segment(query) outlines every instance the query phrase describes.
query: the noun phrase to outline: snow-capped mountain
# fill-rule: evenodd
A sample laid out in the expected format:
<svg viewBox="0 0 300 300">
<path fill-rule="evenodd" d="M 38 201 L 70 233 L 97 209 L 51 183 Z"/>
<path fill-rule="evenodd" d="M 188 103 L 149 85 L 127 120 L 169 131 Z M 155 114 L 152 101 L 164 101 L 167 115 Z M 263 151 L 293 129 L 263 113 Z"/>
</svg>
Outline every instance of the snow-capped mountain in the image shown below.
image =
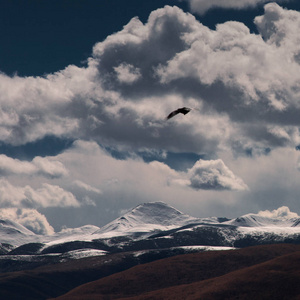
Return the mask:
<svg viewBox="0 0 300 300">
<path fill-rule="evenodd" d="M 132 234 L 151 233 L 159 231 L 164 231 L 183 226 L 188 224 L 201 222 L 201 220 L 187 215 L 168 205 L 162 202 L 155 202 L 151 203 L 147 203 L 139 205 L 122 216 L 111 222 L 93 234 L 102 235 L 103 237 L 112 236 L 122 236 Z"/>
<path fill-rule="evenodd" d="M 229 221 L 225 223 L 228 224 L 241 227 L 294 227 L 299 223 L 299 219 L 297 218 L 285 218 L 281 217 L 275 218 L 270 218 L 262 216 L 258 214 L 247 214 L 242 216 L 235 219 Z"/>
<path fill-rule="evenodd" d="M 0 240 L 1 244 L 11 244 L 14 246 L 19 246 L 26 243 L 31 242 L 35 240 L 36 234 L 31 231 L 22 225 L 10 220 L 6 219 L 0 219 Z"/>
<path fill-rule="evenodd" d="M 0 230 L 2 234 L 11 235 L 19 234 L 22 235 L 34 235 L 34 233 L 25 227 L 13 221 L 6 219 L 0 219 Z"/>
<path fill-rule="evenodd" d="M 238 232 L 251 231 L 264 231 L 270 233 L 280 230 L 288 235 L 300 232 L 300 222 L 299 218 L 282 218 L 284 217 L 271 218 L 265 217 L 258 214 L 247 214 L 232 220 L 224 218 L 211 217 L 207 218 L 196 218 L 183 213 L 163 202 L 152 202 L 139 205 L 129 211 L 120 217 L 101 228 L 93 225 L 87 225 L 77 228 L 67 228 L 50 236 L 46 236 L 38 235 L 21 225 L 15 222 L 8 220 L 0 220 L 0 235 L 1 243 L 8 243 L 15 247 L 28 243 L 43 243 L 45 247 L 75 241 L 79 241 L 90 242 L 101 239 L 105 240 L 118 237 L 127 237 L 131 240 L 137 240 L 144 239 L 156 235 L 165 236 L 170 232 L 175 233 L 199 230 L 199 228 L 219 228 L 220 231 L 233 230 Z"/>
<path fill-rule="evenodd" d="M 189 216 L 162 202 L 154 202 L 139 205 L 105 226 L 101 228 L 93 225 L 88 225 L 73 229 L 65 229 L 50 236 L 44 236 L 35 234 L 21 225 L 8 220 L 0 220 L 0 271 L 12 270 L 8 261 L 14 261 L 13 270 L 58 262 L 92 256 L 106 255 L 112 253 L 126 252 L 135 253 L 137 258 L 144 253 L 153 251 L 170 255 L 194 251 L 202 251 L 210 249 L 220 249 L 237 248 L 255 245 L 286 242 L 300 244 L 300 233 L 299 218 L 278 217 L 274 218 L 266 217 L 259 214 L 248 214 L 232 220 L 214 217 L 206 218 L 197 218 Z M 15 263 L 20 260 L 20 265 Z"/>
</svg>

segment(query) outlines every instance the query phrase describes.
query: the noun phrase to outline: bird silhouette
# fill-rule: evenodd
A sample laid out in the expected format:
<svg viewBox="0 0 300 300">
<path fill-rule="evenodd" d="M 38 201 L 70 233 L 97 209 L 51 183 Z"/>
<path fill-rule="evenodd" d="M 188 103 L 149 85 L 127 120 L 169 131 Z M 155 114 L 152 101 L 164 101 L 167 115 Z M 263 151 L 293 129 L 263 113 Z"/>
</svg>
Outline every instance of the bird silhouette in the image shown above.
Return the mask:
<svg viewBox="0 0 300 300">
<path fill-rule="evenodd" d="M 179 108 L 171 112 L 167 117 L 167 119 L 170 119 L 176 115 L 180 113 L 181 113 L 185 115 L 191 111 L 191 108 L 185 107 L 181 107 L 183 108 Z"/>
</svg>

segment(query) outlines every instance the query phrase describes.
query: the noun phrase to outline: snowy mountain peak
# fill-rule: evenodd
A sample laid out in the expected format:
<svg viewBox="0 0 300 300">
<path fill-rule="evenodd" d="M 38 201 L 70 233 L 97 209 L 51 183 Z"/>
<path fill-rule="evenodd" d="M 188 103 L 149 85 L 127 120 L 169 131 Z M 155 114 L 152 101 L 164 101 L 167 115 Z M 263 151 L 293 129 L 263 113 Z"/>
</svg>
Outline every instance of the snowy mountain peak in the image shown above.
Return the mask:
<svg viewBox="0 0 300 300">
<path fill-rule="evenodd" d="M 294 218 L 283 218 L 281 217 L 273 218 L 262 216 L 258 214 L 247 214 L 242 216 L 224 223 L 228 224 L 243 227 L 274 227 L 272 226 L 281 227 L 286 227 L 297 226 L 296 224 L 295 226 L 296 219 Z"/>
<path fill-rule="evenodd" d="M 1 235 L 6 234 L 11 235 L 15 234 L 22 235 L 35 235 L 34 233 L 20 224 L 10 220 L 6 219 L 0 219 L 0 229 Z"/>
<path fill-rule="evenodd" d="M 146 203 L 139 205 L 123 216 L 129 218 L 139 218 L 141 222 L 152 224 L 159 224 L 167 226 L 173 225 L 179 221 L 184 221 L 189 220 L 193 217 L 191 217 L 170 206 L 165 203 L 161 202 L 152 202 L 150 203 Z"/>
<path fill-rule="evenodd" d="M 26 243 L 30 241 L 34 241 L 38 238 L 36 234 L 31 231 L 20 224 L 16 222 L 6 219 L 0 219 L 0 243 L 6 243 L 11 244 L 15 246 L 18 246 Z"/>
<path fill-rule="evenodd" d="M 98 231 L 95 232 L 95 234 L 101 234 L 110 232 L 110 234 L 115 233 L 116 235 L 120 235 L 125 234 L 129 232 L 151 232 L 157 230 L 168 230 L 174 227 L 183 226 L 190 223 L 197 221 L 198 219 L 185 214 L 170 206 L 165 203 L 161 202 L 153 202 L 149 203 L 146 203 L 139 205 L 115 220 L 105 226 Z"/>
</svg>

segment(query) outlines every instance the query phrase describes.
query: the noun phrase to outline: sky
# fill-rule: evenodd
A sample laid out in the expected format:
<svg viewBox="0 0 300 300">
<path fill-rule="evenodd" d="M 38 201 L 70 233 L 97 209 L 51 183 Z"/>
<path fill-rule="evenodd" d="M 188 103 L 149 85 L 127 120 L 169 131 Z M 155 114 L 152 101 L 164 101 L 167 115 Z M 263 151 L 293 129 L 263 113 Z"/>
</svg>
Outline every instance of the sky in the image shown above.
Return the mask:
<svg viewBox="0 0 300 300">
<path fill-rule="evenodd" d="M 22 1 L 0 1 L 0 35 L 1 39 L 0 60 L 0 217 L 14 220 L 39 234 L 50 234 L 67 227 L 77 227 L 89 224 L 103 226 L 134 206 L 144 202 L 162 201 L 194 217 L 215 216 L 233 218 L 249 213 L 266 212 L 284 212 L 293 216 L 300 214 L 300 35 L 300 3 L 296 0 L 277 1 L 253 0 L 153 0 L 149 1 L 133 0 L 66 0 Z M 184 106 L 193 109 L 186 115 L 180 114 L 169 120 L 165 118 L 171 111 Z"/>
</svg>

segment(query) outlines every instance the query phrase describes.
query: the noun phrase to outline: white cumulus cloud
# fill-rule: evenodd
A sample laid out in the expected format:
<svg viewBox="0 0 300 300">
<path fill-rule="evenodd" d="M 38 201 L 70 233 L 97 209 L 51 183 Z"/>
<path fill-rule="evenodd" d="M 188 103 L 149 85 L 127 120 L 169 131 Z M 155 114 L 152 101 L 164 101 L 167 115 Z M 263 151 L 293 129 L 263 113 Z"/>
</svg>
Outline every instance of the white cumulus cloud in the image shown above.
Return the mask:
<svg viewBox="0 0 300 300">
<path fill-rule="evenodd" d="M 244 190 L 248 190 L 248 188 L 241 178 L 237 177 L 224 163 L 221 159 L 216 160 L 198 160 L 195 164 L 188 172 L 189 179 L 190 183 L 190 187 L 194 189 L 215 190 L 238 190 L 242 191 Z"/>
<path fill-rule="evenodd" d="M 136 81 L 140 78 L 141 75 L 139 69 L 134 67 L 134 66 L 127 64 L 122 64 L 117 67 L 114 67 L 115 72 L 117 73 L 117 77 L 120 82 L 123 83 L 128 83 L 128 84 L 132 83 Z"/>
<path fill-rule="evenodd" d="M 267 210 L 263 211 L 259 211 L 258 215 L 265 217 L 272 218 L 279 218 L 288 219 L 295 218 L 299 218 L 299 216 L 297 213 L 293 212 L 291 212 L 289 208 L 287 206 L 283 206 L 271 211 Z"/>
</svg>

